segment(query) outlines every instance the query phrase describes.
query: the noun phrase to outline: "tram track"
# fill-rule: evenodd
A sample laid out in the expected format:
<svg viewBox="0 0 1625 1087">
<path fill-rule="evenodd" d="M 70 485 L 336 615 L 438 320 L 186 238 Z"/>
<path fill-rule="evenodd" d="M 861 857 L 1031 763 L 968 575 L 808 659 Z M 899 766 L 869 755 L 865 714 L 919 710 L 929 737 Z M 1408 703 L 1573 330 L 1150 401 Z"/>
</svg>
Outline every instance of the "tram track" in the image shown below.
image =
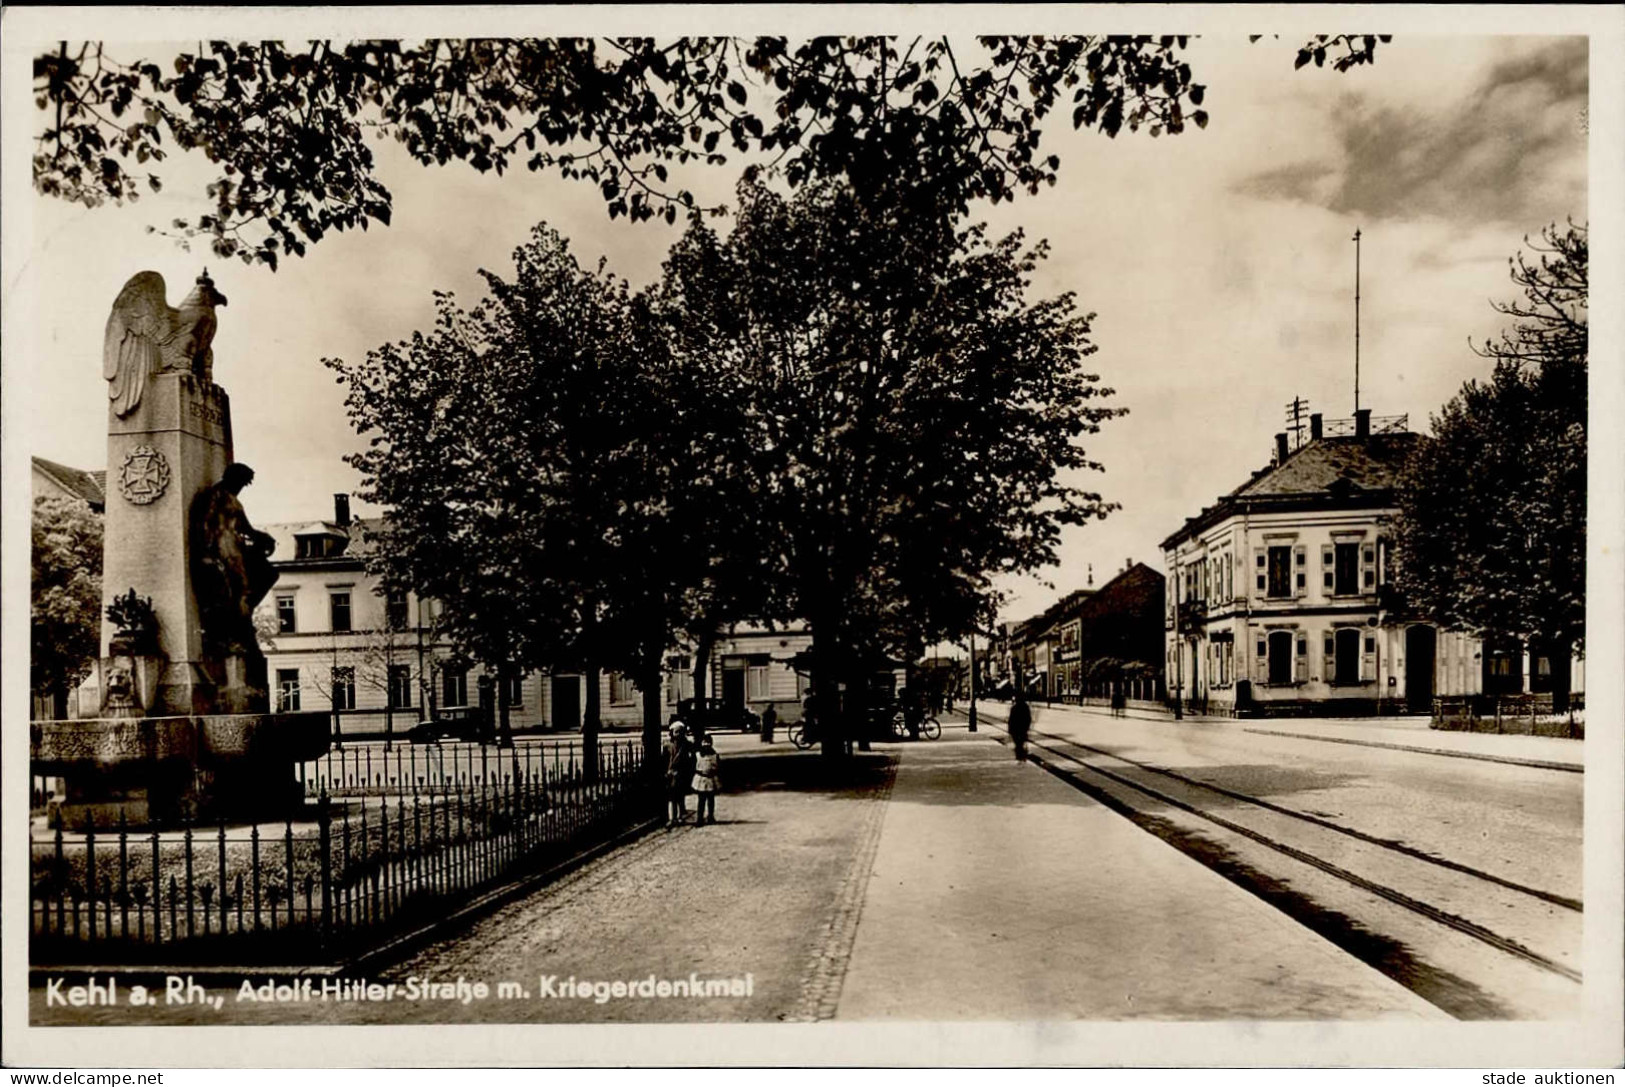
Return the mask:
<svg viewBox="0 0 1625 1087">
<path fill-rule="evenodd" d="M 1574 963 L 1584 905 L 1578 900 L 1198 777 L 1199 768 L 1186 773 L 1037 728 L 1029 734 L 1029 750 L 1043 767 L 1234 882 L 1276 906 L 1459 1018 L 1515 1018 L 1549 1013 L 1551 1006 L 1576 1002 L 1583 975 Z M 1503 956 L 1522 965 L 1497 968 L 1492 960 Z M 1508 970 L 1530 980 L 1509 983 Z M 1473 946 L 1494 951 L 1493 957 L 1471 952 Z"/>
</svg>

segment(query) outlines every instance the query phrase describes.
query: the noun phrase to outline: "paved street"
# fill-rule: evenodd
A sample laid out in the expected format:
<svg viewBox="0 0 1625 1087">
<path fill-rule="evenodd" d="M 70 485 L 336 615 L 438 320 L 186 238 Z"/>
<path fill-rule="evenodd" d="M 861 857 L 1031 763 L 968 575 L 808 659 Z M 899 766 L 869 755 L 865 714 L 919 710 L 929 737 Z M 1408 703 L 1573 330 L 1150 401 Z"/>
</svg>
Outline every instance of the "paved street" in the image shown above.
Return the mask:
<svg viewBox="0 0 1625 1087">
<path fill-rule="evenodd" d="M 410 978 L 520 983 L 526 995 L 509 999 L 267 1004 L 237 1001 L 237 980 L 216 989 L 223 1006 L 159 1008 L 141 1016 L 141 1022 L 488 1022 L 1092 1019 L 1218 1019 L 1443 1018 L 1441 1009 L 1035 764 L 1017 764 L 990 729 L 974 736 L 952 723 L 941 741 L 882 746 L 832 785 L 816 755 L 737 736 L 723 740 L 727 791 L 719 800 L 720 825 L 655 832 L 419 953 L 373 979 L 405 986 Z M 691 972 L 703 978 L 750 976 L 750 995 L 660 999 L 550 998 L 545 981 L 687 978 Z M 130 1022 L 130 1010 L 73 1011 L 73 1022 Z M 34 990 L 34 1013 L 44 1022 L 71 1020 Z"/>
<path fill-rule="evenodd" d="M 1114 719 L 1104 710 L 1037 707 L 1033 739 L 1055 770 L 1122 807 L 1147 828 L 1260 894 L 1452 1013 L 1470 1018 L 1563 1016 L 1578 1008 L 1581 911 L 1583 774 L 1395 747 L 1435 747 L 1458 754 L 1464 749 L 1551 764 L 1577 762 L 1582 748 L 1573 741 L 1435 733 L 1394 722 L 1340 723 L 1298 721 L 1234 722 Z M 1007 707 L 997 703 L 984 707 L 986 720 L 1001 721 Z"/>
</svg>

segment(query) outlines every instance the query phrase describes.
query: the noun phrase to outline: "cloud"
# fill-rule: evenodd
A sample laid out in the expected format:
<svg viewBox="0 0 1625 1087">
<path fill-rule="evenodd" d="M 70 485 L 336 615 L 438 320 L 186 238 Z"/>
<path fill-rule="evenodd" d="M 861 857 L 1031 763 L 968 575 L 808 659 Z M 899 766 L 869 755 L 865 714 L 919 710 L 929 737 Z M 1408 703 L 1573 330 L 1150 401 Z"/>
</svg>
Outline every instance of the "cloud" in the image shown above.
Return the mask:
<svg viewBox="0 0 1625 1087">
<path fill-rule="evenodd" d="M 1325 180 L 1335 172 L 1331 164 L 1323 162 L 1304 161 L 1250 175 L 1233 187 L 1233 191 L 1244 195 L 1306 203 L 1319 203 L 1322 199 Z"/>
<path fill-rule="evenodd" d="M 1561 38 L 1541 42 L 1494 64 L 1462 99 L 1432 105 L 1376 106 L 1364 95 L 1348 94 L 1333 103 L 1327 121 L 1336 150 L 1331 155 L 1261 171 L 1239 181 L 1232 189 L 1241 194 L 1320 205 L 1336 213 L 1375 219 L 1435 218 L 1458 223 L 1504 222 L 1526 226 L 1532 221 L 1586 215 L 1585 136 L 1579 120 L 1588 96 L 1588 41 L 1583 38 Z"/>
</svg>

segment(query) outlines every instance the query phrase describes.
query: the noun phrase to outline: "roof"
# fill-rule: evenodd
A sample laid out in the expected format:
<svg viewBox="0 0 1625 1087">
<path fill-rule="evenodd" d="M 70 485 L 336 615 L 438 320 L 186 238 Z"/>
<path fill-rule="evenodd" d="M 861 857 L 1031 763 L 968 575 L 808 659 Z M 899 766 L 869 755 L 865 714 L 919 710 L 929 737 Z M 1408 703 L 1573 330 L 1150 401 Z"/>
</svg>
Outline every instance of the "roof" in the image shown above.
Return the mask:
<svg viewBox="0 0 1625 1087">
<path fill-rule="evenodd" d="M 331 521 L 312 521 L 273 523 L 257 527 L 277 540 L 272 561 L 277 564 L 294 562 L 309 563 L 340 564 L 361 562 L 373 550 L 374 544 L 366 535 L 366 531 L 380 523 L 378 518 L 357 518 L 352 520 L 347 528 Z M 308 535 L 321 535 L 345 537 L 349 542 L 341 554 L 320 558 L 297 558 L 296 538 Z"/>
<path fill-rule="evenodd" d="M 1266 470 L 1230 493 L 1236 496 L 1319 493 L 1329 491 L 1336 480 L 1347 480 L 1354 490 L 1389 490 L 1394 487 L 1410 453 L 1421 435 L 1406 432 L 1373 435 L 1368 438 L 1332 437 L 1316 439 L 1290 455 L 1285 461 Z"/>
<path fill-rule="evenodd" d="M 35 456 L 31 458 L 33 468 L 70 493 L 82 499 L 99 510 L 105 506 L 106 471 L 87 472 Z"/>
<path fill-rule="evenodd" d="M 1341 436 L 1317 438 L 1280 461 L 1254 473 L 1251 478 L 1206 508 L 1163 541 L 1162 548 L 1169 548 L 1240 511 L 1310 505 L 1322 508 L 1356 508 L 1390 504 L 1401 472 L 1418 444 L 1426 440 L 1422 435 L 1404 431 L 1372 434 L 1366 437 Z"/>
</svg>

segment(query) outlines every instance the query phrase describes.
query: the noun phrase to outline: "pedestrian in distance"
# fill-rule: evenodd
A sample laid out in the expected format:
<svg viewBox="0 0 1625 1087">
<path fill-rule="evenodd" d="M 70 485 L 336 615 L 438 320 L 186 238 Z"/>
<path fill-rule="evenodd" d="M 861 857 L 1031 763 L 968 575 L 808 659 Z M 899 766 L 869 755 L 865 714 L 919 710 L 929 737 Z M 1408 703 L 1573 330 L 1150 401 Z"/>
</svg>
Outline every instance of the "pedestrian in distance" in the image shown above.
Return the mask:
<svg viewBox="0 0 1625 1087">
<path fill-rule="evenodd" d="M 764 743 L 772 743 L 777 723 L 777 714 L 774 706 L 770 704 L 762 711 L 761 718 L 760 740 Z"/>
<path fill-rule="evenodd" d="M 1031 724 L 1031 711 L 1024 693 L 1018 688 L 1008 716 L 1007 730 L 1012 742 L 1017 760 L 1026 762 L 1027 754 L 1027 742 Z"/>
<path fill-rule="evenodd" d="M 696 826 L 716 823 L 715 810 L 715 799 L 720 786 L 720 757 L 716 751 L 711 737 L 707 736 L 702 741 L 695 760 L 692 787 L 696 795 Z"/>
<path fill-rule="evenodd" d="M 685 821 L 687 816 L 686 797 L 693 776 L 694 756 L 687 739 L 683 723 L 677 720 L 671 725 L 668 742 L 664 745 L 663 754 L 665 761 L 665 782 L 668 804 L 668 829 Z"/>
<path fill-rule="evenodd" d="M 1111 690 L 1111 714 L 1115 717 L 1126 717 L 1126 694 L 1122 681 L 1114 681 Z"/>
</svg>

